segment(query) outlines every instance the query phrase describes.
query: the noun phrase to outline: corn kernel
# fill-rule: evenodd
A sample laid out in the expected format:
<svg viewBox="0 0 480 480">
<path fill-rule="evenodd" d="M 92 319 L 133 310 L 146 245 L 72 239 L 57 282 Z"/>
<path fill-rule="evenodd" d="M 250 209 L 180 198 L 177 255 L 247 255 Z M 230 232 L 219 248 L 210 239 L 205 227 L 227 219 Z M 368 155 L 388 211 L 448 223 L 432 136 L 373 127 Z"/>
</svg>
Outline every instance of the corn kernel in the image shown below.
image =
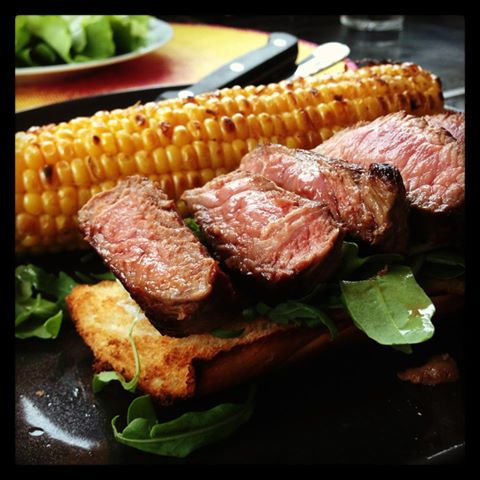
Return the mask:
<svg viewBox="0 0 480 480">
<path fill-rule="evenodd" d="M 208 145 L 210 160 L 210 164 L 213 169 L 223 166 L 223 152 L 221 146 L 218 142 L 214 141 L 210 141 L 209 140 Z"/>
<path fill-rule="evenodd" d="M 39 193 L 25 193 L 23 201 L 23 206 L 25 211 L 33 215 L 40 215 L 43 211 L 41 196 Z"/>
<path fill-rule="evenodd" d="M 182 164 L 182 170 L 188 171 L 189 170 L 197 170 L 198 168 L 197 155 L 195 149 L 190 145 L 185 145 L 181 148 Z"/>
<path fill-rule="evenodd" d="M 25 150 L 24 155 L 24 160 L 27 168 L 34 169 L 39 169 L 44 165 L 45 161 L 43 157 L 42 153 L 40 149 L 37 145 L 28 145 Z"/>
<path fill-rule="evenodd" d="M 39 224 L 42 237 L 49 236 L 54 236 L 56 232 L 56 226 L 55 219 L 53 216 L 49 215 L 41 215 L 39 218 Z"/>
<path fill-rule="evenodd" d="M 103 148 L 104 153 L 108 155 L 114 155 L 118 153 L 118 149 L 116 143 L 114 135 L 110 132 L 105 132 L 100 135 L 102 148 Z"/>
<path fill-rule="evenodd" d="M 84 162 L 79 158 L 75 158 L 71 163 L 71 171 L 73 176 L 74 184 L 78 186 L 85 186 L 91 183 L 87 169 Z"/>
<path fill-rule="evenodd" d="M 41 146 L 40 147 L 41 150 L 46 163 L 51 165 L 56 163 L 59 159 L 59 157 L 57 149 L 55 143 L 52 141 L 47 141 L 49 140 L 42 142 Z"/>
<path fill-rule="evenodd" d="M 149 175 L 155 172 L 155 165 L 152 158 L 145 150 L 141 150 L 136 153 L 134 157 L 135 157 L 135 161 L 138 169 L 138 172 L 145 175 Z"/>
<path fill-rule="evenodd" d="M 58 195 L 58 192 L 54 191 L 44 191 L 41 196 L 42 204 L 42 208 L 45 213 L 52 215 L 58 215 L 61 211 Z"/>
<path fill-rule="evenodd" d="M 120 176 L 120 170 L 116 158 L 105 154 L 100 157 L 100 162 L 102 166 L 103 172 L 105 172 L 105 178 L 114 180 Z"/>
<path fill-rule="evenodd" d="M 203 184 L 207 183 L 209 181 L 214 178 L 215 174 L 214 170 L 210 168 L 205 168 L 200 171 L 200 175 L 202 183 Z"/>
<path fill-rule="evenodd" d="M 79 188 L 78 191 L 78 207 L 79 209 L 89 200 L 91 196 L 91 191 L 87 188 Z"/>
<path fill-rule="evenodd" d="M 156 149 L 152 152 L 152 156 L 155 167 L 155 171 L 159 174 L 168 173 L 169 169 L 168 159 L 166 154 L 165 149 L 160 147 Z"/>
<path fill-rule="evenodd" d="M 101 162 L 97 159 L 87 155 L 86 160 L 86 167 L 88 171 L 92 183 L 95 183 L 104 179 L 105 175 Z"/>
<path fill-rule="evenodd" d="M 24 170 L 23 175 L 23 183 L 24 191 L 29 192 L 41 192 L 42 188 L 37 171 L 29 169 L 28 170 Z"/>
<path fill-rule="evenodd" d="M 186 127 L 182 125 L 177 125 L 174 129 L 172 140 L 173 144 L 179 147 L 189 144 L 193 141 L 193 137 L 192 136 Z"/>
<path fill-rule="evenodd" d="M 77 189 L 74 187 L 61 187 L 58 191 L 58 196 L 61 210 L 63 214 L 67 215 L 71 215 L 75 214 L 78 209 Z"/>
<path fill-rule="evenodd" d="M 192 144 L 197 156 L 198 165 L 200 169 L 210 167 L 210 159 L 208 146 L 206 142 L 200 141 L 194 141 Z"/>
<path fill-rule="evenodd" d="M 119 145 L 120 152 L 121 152 L 126 155 L 132 155 L 135 151 L 135 146 L 133 141 L 129 133 L 123 130 L 119 130 L 121 131 L 117 131 L 117 141 Z"/>
<path fill-rule="evenodd" d="M 116 158 L 116 161 L 119 167 L 122 176 L 129 176 L 135 174 L 137 171 L 137 167 L 136 163 L 135 158 L 124 153 L 119 153 Z"/>
<path fill-rule="evenodd" d="M 28 213 L 21 213 L 16 216 L 16 232 L 22 237 L 30 234 L 34 234 L 38 232 L 39 228 L 38 217 Z"/>
</svg>

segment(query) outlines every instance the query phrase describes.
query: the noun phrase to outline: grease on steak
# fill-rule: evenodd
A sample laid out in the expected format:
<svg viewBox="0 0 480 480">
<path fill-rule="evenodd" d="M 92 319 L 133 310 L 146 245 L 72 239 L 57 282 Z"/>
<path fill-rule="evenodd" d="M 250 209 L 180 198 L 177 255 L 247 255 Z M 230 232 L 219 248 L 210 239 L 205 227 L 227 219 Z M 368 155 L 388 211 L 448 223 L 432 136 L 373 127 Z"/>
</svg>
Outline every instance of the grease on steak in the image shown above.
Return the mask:
<svg viewBox="0 0 480 480">
<path fill-rule="evenodd" d="M 184 223 L 175 208 L 174 204 L 155 183 L 145 178 L 134 176 L 121 181 L 111 190 L 97 194 L 88 201 L 79 212 L 79 224 L 87 240 L 104 260 L 160 332 L 175 335 L 183 335 L 208 330 L 223 322 L 222 315 L 217 311 L 218 303 L 231 297 L 233 293 L 228 277 L 221 271 L 217 263 Z"/>
<path fill-rule="evenodd" d="M 383 251 L 400 252 L 405 249 L 408 236 L 408 205 L 402 179 L 397 169 L 391 165 L 374 163 L 366 168 L 339 160 L 328 158 L 321 154 L 299 149 L 292 149 L 279 145 L 266 145 L 257 148 L 243 158 L 239 168 L 263 175 L 281 187 L 307 198 L 326 204 L 335 219 L 342 224 L 349 236 L 355 240 L 365 242 Z"/>
<path fill-rule="evenodd" d="M 290 293 L 312 286 L 312 282 L 326 280 L 338 265 L 340 259 L 342 232 L 332 217 L 327 207 L 282 189 L 262 176 L 243 171 L 235 171 L 214 179 L 201 188 L 186 191 L 182 197 L 200 225 L 217 257 L 231 270 L 254 281 L 263 291 L 277 293 L 291 287 Z"/>
<path fill-rule="evenodd" d="M 435 385 L 450 382 L 456 382 L 459 378 L 459 373 L 457 365 L 454 359 L 447 353 L 445 354 L 437 355 L 430 358 L 427 363 L 422 366 L 414 368 L 410 368 L 397 374 L 398 378 L 404 381 L 409 381 L 414 384 Z"/>
</svg>

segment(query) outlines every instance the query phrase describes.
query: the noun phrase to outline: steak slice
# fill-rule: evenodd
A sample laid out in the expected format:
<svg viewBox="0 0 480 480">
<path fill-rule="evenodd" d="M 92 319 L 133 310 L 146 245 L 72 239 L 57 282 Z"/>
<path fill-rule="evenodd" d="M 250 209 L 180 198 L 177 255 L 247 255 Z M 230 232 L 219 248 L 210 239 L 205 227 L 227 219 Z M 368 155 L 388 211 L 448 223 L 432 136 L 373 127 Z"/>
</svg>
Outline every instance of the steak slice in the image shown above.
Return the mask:
<svg viewBox="0 0 480 480">
<path fill-rule="evenodd" d="M 449 110 L 443 113 L 432 115 L 428 115 L 424 117 L 431 126 L 436 127 L 440 127 L 445 129 L 458 141 L 464 143 L 465 141 L 465 117 L 464 113 Z"/>
<path fill-rule="evenodd" d="M 284 293 L 292 294 L 312 288 L 312 282 L 320 282 L 327 279 L 337 267 L 340 262 L 342 233 L 326 206 L 309 200 L 282 189 L 262 176 L 238 170 L 215 178 L 201 188 L 186 191 L 182 197 L 200 225 L 215 254 L 231 270 L 252 281 L 265 293 L 275 294 Z"/>
<path fill-rule="evenodd" d="M 121 181 L 111 190 L 97 194 L 88 201 L 79 212 L 79 224 L 87 240 L 103 259 L 144 311 L 147 317 L 160 332 L 174 336 L 182 336 L 212 329 L 224 321 L 225 311 L 220 311 L 219 304 L 223 302 L 222 306 L 232 304 L 233 292 L 229 279 L 188 227 L 184 223 L 175 208 L 174 204 L 153 181 L 137 176 L 133 176 Z"/>
<path fill-rule="evenodd" d="M 335 220 L 342 224 L 350 237 L 356 241 L 365 242 L 380 251 L 395 252 L 404 252 L 408 237 L 408 207 L 403 182 L 397 169 L 390 165 L 373 163 L 366 169 L 353 164 L 329 158 L 311 151 L 292 149 L 279 145 L 265 145 L 257 148 L 245 156 L 242 160 L 240 168 L 252 172 L 261 174 L 274 182 L 279 186 L 311 200 L 318 201 L 327 205 Z"/>
<path fill-rule="evenodd" d="M 409 115 L 404 112 L 398 112 L 341 131 L 314 149 L 316 152 L 367 167 L 373 163 L 388 163 L 398 167 L 407 191 L 407 197 L 411 205 L 417 209 L 433 214 L 450 212 L 464 205 L 465 181 L 465 163 L 464 146 L 443 128 L 431 126 L 425 118 Z"/>
</svg>

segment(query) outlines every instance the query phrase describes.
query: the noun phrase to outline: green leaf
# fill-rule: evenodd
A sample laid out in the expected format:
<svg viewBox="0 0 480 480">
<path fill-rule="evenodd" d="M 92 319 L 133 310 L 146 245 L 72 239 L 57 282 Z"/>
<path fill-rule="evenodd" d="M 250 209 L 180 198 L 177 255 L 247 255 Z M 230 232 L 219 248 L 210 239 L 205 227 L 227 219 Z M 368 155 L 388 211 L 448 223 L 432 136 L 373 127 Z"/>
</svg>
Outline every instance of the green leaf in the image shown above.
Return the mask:
<svg viewBox="0 0 480 480">
<path fill-rule="evenodd" d="M 213 329 L 210 333 L 214 336 L 220 338 L 233 338 L 240 337 L 243 333 L 245 329 L 244 328 L 236 330 L 229 330 L 221 328 Z"/>
<path fill-rule="evenodd" d="M 412 346 L 407 344 L 405 345 L 392 345 L 393 348 L 405 354 L 412 354 L 413 352 Z"/>
<path fill-rule="evenodd" d="M 64 298 L 77 283 L 73 279 L 63 272 L 59 273 L 58 277 L 48 273 L 42 269 L 33 265 L 18 265 L 15 271 L 15 333 L 16 337 L 22 339 L 34 337 L 45 339 L 53 339 L 57 337 L 60 329 L 64 314 L 67 314 Z M 48 300 L 44 295 L 53 299 Z"/>
<path fill-rule="evenodd" d="M 130 406 L 129 410 L 128 423 L 123 432 L 119 432 L 116 426 L 119 416 L 113 418 L 111 424 L 115 439 L 120 443 L 150 453 L 165 456 L 184 458 L 194 451 L 201 447 L 220 441 L 234 433 L 239 427 L 248 421 L 253 413 L 253 388 L 250 395 L 245 403 L 241 404 L 227 403 L 218 405 L 208 410 L 200 412 L 188 412 L 173 420 L 158 424 L 149 396 L 144 396 L 134 400 L 137 404 L 134 409 Z"/>
<path fill-rule="evenodd" d="M 104 272 L 106 273 L 96 274 L 92 274 L 92 278 L 93 277 L 98 280 L 116 280 L 117 277 L 111 272 Z"/>
<path fill-rule="evenodd" d="M 448 249 L 438 249 L 425 253 L 423 267 L 420 274 L 430 277 L 444 279 L 451 279 L 461 277 L 465 272 L 465 262 L 464 255 L 456 250 Z"/>
<path fill-rule="evenodd" d="M 42 40 L 50 47 L 66 62 L 71 61 L 70 50 L 72 43 L 71 37 L 67 23 L 59 15 L 29 15 L 27 19 L 26 25 L 31 34 Z"/>
<path fill-rule="evenodd" d="M 405 260 L 401 254 L 392 254 L 388 253 L 384 254 L 377 254 L 364 257 L 359 257 L 359 248 L 357 244 L 353 242 L 348 242 L 344 241 L 342 245 L 342 261 L 337 273 L 337 278 L 342 279 L 347 279 L 355 272 L 365 265 L 367 264 L 379 267 L 385 265 L 400 263 Z"/>
<path fill-rule="evenodd" d="M 44 42 L 41 42 L 34 46 L 31 52 L 31 56 L 37 64 L 42 65 L 50 65 L 58 63 L 56 54 L 54 50 Z"/>
<path fill-rule="evenodd" d="M 63 20 L 67 23 L 68 27 L 72 40 L 72 48 L 73 52 L 77 53 L 81 53 L 85 48 L 87 44 L 87 38 L 84 26 L 84 21 L 87 16 L 81 15 L 62 15 Z"/>
<path fill-rule="evenodd" d="M 31 34 L 27 27 L 27 16 L 23 15 L 17 15 L 15 18 L 15 50 L 16 54 L 25 49 L 25 48 L 29 43 L 31 38 Z"/>
<path fill-rule="evenodd" d="M 127 53 L 139 48 L 147 43 L 149 16 L 121 15 L 111 15 L 109 18 L 113 32 L 114 40 L 117 47 L 117 53 Z"/>
<path fill-rule="evenodd" d="M 202 242 L 205 240 L 204 237 L 203 233 L 200 226 L 199 225 L 192 217 L 188 217 L 184 219 L 184 221 L 185 225 L 190 228 L 197 238 Z"/>
<path fill-rule="evenodd" d="M 127 423 L 130 424 L 134 420 L 138 418 L 142 418 L 147 420 L 153 427 L 153 424 L 157 423 L 156 413 L 149 395 L 143 395 L 145 396 L 140 396 L 134 399 L 129 406 L 127 414 Z"/>
<path fill-rule="evenodd" d="M 56 314 L 59 309 L 57 304 L 44 299 L 39 293 L 35 298 L 30 298 L 21 302 L 16 302 L 15 309 L 15 313 L 16 317 L 15 322 L 16 327 L 32 316 L 36 316 L 40 319 L 46 319 Z"/>
<path fill-rule="evenodd" d="M 81 54 L 74 57 L 75 61 L 93 60 L 107 58 L 113 56 L 115 53 L 115 44 L 113 40 L 113 32 L 109 21 L 106 16 L 98 15 L 90 16 L 84 20 L 83 24 L 87 41 L 86 45 Z"/>
<path fill-rule="evenodd" d="M 435 311 L 435 307 L 423 290 L 417 283 L 410 269 L 405 266 L 391 266 L 386 274 L 378 275 L 370 279 L 358 281 L 344 281 L 340 282 L 343 300 L 355 324 L 371 338 L 381 344 L 388 345 L 400 345 L 420 343 L 432 337 L 434 329 L 431 319 Z"/>
<path fill-rule="evenodd" d="M 254 307 L 246 309 L 242 312 L 244 317 L 253 319 L 257 316 L 267 316 L 273 322 L 280 325 L 297 324 L 303 324 L 311 328 L 317 328 L 325 325 L 329 330 L 333 340 L 337 334 L 337 330 L 333 322 L 323 310 L 316 306 L 294 300 L 289 300 L 272 307 L 262 302 L 257 303 Z"/>
<path fill-rule="evenodd" d="M 268 316 L 273 322 L 281 325 L 285 325 L 291 323 L 298 323 L 298 321 L 302 321 L 307 326 L 311 328 L 317 328 L 322 326 L 326 326 L 329 329 L 332 341 L 336 336 L 337 330 L 333 322 L 328 316 L 328 315 L 319 308 L 311 305 L 295 301 L 288 301 L 277 305 L 268 312 Z"/>
<path fill-rule="evenodd" d="M 23 323 L 15 330 L 15 334 L 16 338 L 23 339 L 34 337 L 45 339 L 54 339 L 58 336 L 61 326 L 63 317 L 63 313 L 60 309 L 57 313 L 41 323 L 34 323 L 34 325 Z"/>
<path fill-rule="evenodd" d="M 443 265 L 456 266 L 465 268 L 465 262 L 464 255 L 457 251 L 450 249 L 438 249 L 427 253 L 425 256 L 425 261 L 431 263 Z"/>
<path fill-rule="evenodd" d="M 92 389 L 94 393 L 97 393 L 103 389 L 106 385 L 112 381 L 118 381 L 125 390 L 133 393 L 136 389 L 139 380 L 141 367 L 137 348 L 133 336 L 133 330 L 139 319 L 137 316 L 132 322 L 129 330 L 128 337 L 132 348 L 135 364 L 135 375 L 129 382 L 119 373 L 115 371 L 106 371 L 94 374 L 92 381 Z"/>
</svg>

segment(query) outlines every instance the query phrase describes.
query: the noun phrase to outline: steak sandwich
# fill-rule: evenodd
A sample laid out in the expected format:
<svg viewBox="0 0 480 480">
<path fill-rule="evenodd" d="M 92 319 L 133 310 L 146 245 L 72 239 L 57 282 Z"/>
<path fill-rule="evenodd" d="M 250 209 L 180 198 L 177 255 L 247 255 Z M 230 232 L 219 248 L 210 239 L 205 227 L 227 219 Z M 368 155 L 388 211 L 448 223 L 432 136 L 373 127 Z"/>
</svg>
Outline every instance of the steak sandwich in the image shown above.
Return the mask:
<svg viewBox="0 0 480 480">
<path fill-rule="evenodd" d="M 381 289 L 409 288 L 405 317 L 435 313 L 437 319 L 461 308 L 463 296 L 451 294 L 446 283 L 432 286 L 433 306 L 406 265 L 391 271 L 381 263 L 372 305 L 368 303 L 368 282 L 358 281 L 362 294 L 355 305 L 321 304 L 338 329 L 334 343 L 326 327 L 310 321 L 320 311 L 314 306 L 301 304 L 317 286 L 339 284 L 339 270 L 345 266 L 345 239 L 355 240 L 374 253 L 405 252 L 410 214 L 421 212 L 433 218 L 462 209 L 464 196 L 464 161 L 462 124 L 451 114 L 420 119 L 399 113 L 337 133 L 314 153 L 270 144 L 257 148 L 244 158 L 238 170 L 215 178 L 202 187 L 186 191 L 182 197 L 201 230 L 201 242 L 186 225 L 174 206 L 155 182 L 139 177 L 128 178 L 109 191 L 94 196 L 80 210 L 79 223 L 83 233 L 121 282 L 105 281 L 95 285 L 78 285 L 67 298 L 68 309 L 79 333 L 94 353 L 96 370 L 113 369 L 130 379 L 135 376 L 135 365 L 128 336 L 133 320 L 137 320 L 133 334 L 141 365 L 138 387 L 163 404 L 214 392 L 313 355 L 330 346 L 338 346 L 353 338 L 365 338 L 352 311 L 381 317 L 383 307 L 377 308 Z M 280 321 L 300 309 L 308 322 Z M 361 264 L 349 246 L 347 261 Z M 402 309 L 402 300 L 394 296 L 394 310 Z M 430 320 L 422 317 L 412 321 L 420 327 Z M 357 280 L 346 279 L 345 287 L 350 289 Z M 399 325 L 399 335 L 408 330 L 408 325 Z M 381 326 L 381 319 L 375 318 L 374 328 Z M 279 312 L 274 305 L 284 305 Z"/>
</svg>

